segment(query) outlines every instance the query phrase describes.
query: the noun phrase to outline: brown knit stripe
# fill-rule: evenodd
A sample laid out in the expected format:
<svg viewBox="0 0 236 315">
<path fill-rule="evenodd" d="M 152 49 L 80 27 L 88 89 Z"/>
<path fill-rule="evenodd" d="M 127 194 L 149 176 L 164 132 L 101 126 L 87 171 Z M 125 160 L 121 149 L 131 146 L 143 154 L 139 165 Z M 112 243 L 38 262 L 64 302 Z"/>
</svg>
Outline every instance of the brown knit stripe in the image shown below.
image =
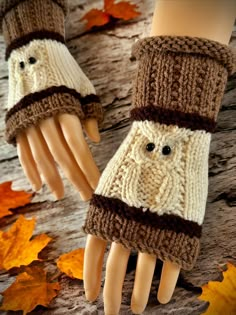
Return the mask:
<svg viewBox="0 0 236 315">
<path fill-rule="evenodd" d="M 202 227 L 195 222 L 181 218 L 181 217 L 171 214 L 167 214 L 159 215 L 152 212 L 148 209 L 144 211 L 143 208 L 138 208 L 129 206 L 122 201 L 116 198 L 110 198 L 100 195 L 94 194 L 90 203 L 96 208 L 103 209 L 107 212 L 111 212 L 119 216 L 122 220 L 125 219 L 137 222 L 157 229 L 174 231 L 176 233 L 183 233 L 191 238 L 195 237 L 200 238 L 201 234 Z"/>
<path fill-rule="evenodd" d="M 0 5 L 0 22 L 4 15 L 5 15 L 11 10 L 21 3 L 30 0 L 3 0 L 3 1 Z M 57 4 L 64 12 L 65 15 L 67 12 L 67 0 L 50 0 L 53 2 Z"/>
<path fill-rule="evenodd" d="M 97 119 L 99 124 L 103 119 L 103 115 L 100 102 L 98 104 L 99 98 L 95 95 L 89 95 L 84 98 L 76 91 L 63 86 L 58 87 L 52 87 L 43 91 L 30 94 L 24 97 L 23 99 L 7 112 L 5 120 L 6 120 L 6 126 L 5 137 L 7 142 L 16 145 L 16 136 L 27 128 L 33 125 L 37 125 L 41 121 L 45 119 L 56 115 L 60 113 L 66 113 L 76 115 L 82 120 L 93 117 Z M 94 100 L 98 100 L 95 104 Z M 81 100 L 83 104 L 81 107 Z"/>
<path fill-rule="evenodd" d="M 16 136 L 27 128 L 33 125 L 37 125 L 41 121 L 45 119 L 56 115 L 60 113 L 65 113 L 77 115 L 82 121 L 85 117 L 79 100 L 69 93 L 54 93 L 38 100 L 34 100 L 30 105 L 25 107 L 23 105 L 21 109 L 11 113 L 11 114 L 6 121 L 6 125 L 5 136 L 7 142 L 14 145 L 16 144 Z"/>
<path fill-rule="evenodd" d="M 150 105 L 143 107 L 138 107 L 131 110 L 130 116 L 133 121 L 143 121 L 145 120 L 157 122 L 168 125 L 176 125 L 179 127 L 188 128 L 192 130 L 204 130 L 208 132 L 213 132 L 216 126 L 216 122 L 212 119 L 207 117 L 202 116 L 197 113 L 185 113 L 180 111 L 168 109 L 152 105 Z"/>
<path fill-rule="evenodd" d="M 83 103 L 83 99 L 81 99 L 81 102 L 83 110 L 86 119 L 92 118 L 96 118 L 97 121 L 99 126 L 101 126 L 102 121 L 103 123 L 104 113 L 103 108 L 101 104 L 100 103 L 95 101 L 93 102 L 85 103 L 87 104 Z"/>
<path fill-rule="evenodd" d="M 196 55 L 208 56 L 213 59 L 217 60 L 220 64 L 226 67 L 229 75 L 236 71 L 236 54 L 229 46 L 220 43 L 216 41 L 198 37 L 182 36 L 168 36 L 159 36 L 143 38 L 133 45 L 132 50 L 132 55 L 138 59 L 140 59 L 144 54 L 159 53 L 169 52 L 180 53 L 184 53 Z"/>
<path fill-rule="evenodd" d="M 65 13 L 59 4 L 60 2 L 63 6 L 63 1 L 59 0 L 55 1 L 49 0 L 34 0 L 32 1 L 21 1 L 3 16 L 5 17 L 2 20 L 2 29 L 7 49 L 7 56 L 8 58 L 12 48 L 13 50 L 25 44 L 31 40 L 34 39 L 32 34 L 34 34 L 36 39 L 46 38 L 50 38 L 55 39 L 60 41 L 64 41 L 65 31 L 64 25 Z M 44 36 L 38 34 L 41 33 L 45 33 Z M 59 38 L 57 34 L 61 35 Z M 31 34 L 29 37 L 26 35 Z"/>
<path fill-rule="evenodd" d="M 74 89 L 69 88 L 65 86 L 53 86 L 49 88 L 38 92 L 31 93 L 27 95 L 24 97 L 8 111 L 6 115 L 5 120 L 7 122 L 9 118 L 17 112 L 32 105 L 32 103 L 38 102 L 53 95 L 60 94 L 64 94 L 62 93 L 68 94 L 72 96 L 76 99 L 80 101 L 78 102 L 83 105 L 88 105 L 95 102 L 100 103 L 99 98 L 97 95 L 91 94 L 84 97 L 80 96 L 82 95 Z"/>
<path fill-rule="evenodd" d="M 117 211 L 110 211 L 104 208 L 98 207 L 92 204 L 89 209 L 83 230 L 88 234 L 91 234 L 108 241 L 115 242 L 122 244 L 127 248 L 155 255 L 162 260 L 168 260 L 177 264 L 184 269 L 189 270 L 193 267 L 199 253 L 200 243 L 197 237 L 191 237 L 181 232 L 177 233 L 174 230 L 162 229 L 151 225 L 151 221 L 147 224 L 126 217 L 124 212 L 123 214 L 118 214 Z"/>
<path fill-rule="evenodd" d="M 61 43 L 65 44 L 65 41 L 64 36 L 61 35 L 61 34 L 50 31 L 44 30 L 39 30 L 41 31 L 36 31 L 28 34 L 22 37 L 18 38 L 11 42 L 11 44 L 6 48 L 5 59 L 8 60 L 12 51 L 21 47 L 28 44 L 29 43 L 33 40 L 40 40 L 49 39 L 57 41 Z"/>
</svg>

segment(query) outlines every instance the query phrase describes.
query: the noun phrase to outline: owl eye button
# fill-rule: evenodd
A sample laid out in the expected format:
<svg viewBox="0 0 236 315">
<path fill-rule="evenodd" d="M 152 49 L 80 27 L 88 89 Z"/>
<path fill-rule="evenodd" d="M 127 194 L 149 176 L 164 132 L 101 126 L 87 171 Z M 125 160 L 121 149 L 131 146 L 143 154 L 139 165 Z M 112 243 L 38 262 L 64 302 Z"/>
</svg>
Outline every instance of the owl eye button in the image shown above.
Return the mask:
<svg viewBox="0 0 236 315">
<path fill-rule="evenodd" d="M 148 143 L 146 146 L 146 150 L 150 152 L 154 150 L 155 148 L 155 144 L 153 143 Z"/>
<path fill-rule="evenodd" d="M 37 62 L 36 58 L 32 57 L 29 57 L 29 63 L 31 64 L 35 64 Z"/>
<path fill-rule="evenodd" d="M 23 69 L 24 69 L 25 65 L 25 64 L 22 60 L 20 63 L 19 61 L 20 68 Z"/>
<path fill-rule="evenodd" d="M 171 149 L 170 146 L 167 145 L 163 147 L 162 150 L 162 154 L 165 155 L 169 155 L 171 153 Z"/>
</svg>

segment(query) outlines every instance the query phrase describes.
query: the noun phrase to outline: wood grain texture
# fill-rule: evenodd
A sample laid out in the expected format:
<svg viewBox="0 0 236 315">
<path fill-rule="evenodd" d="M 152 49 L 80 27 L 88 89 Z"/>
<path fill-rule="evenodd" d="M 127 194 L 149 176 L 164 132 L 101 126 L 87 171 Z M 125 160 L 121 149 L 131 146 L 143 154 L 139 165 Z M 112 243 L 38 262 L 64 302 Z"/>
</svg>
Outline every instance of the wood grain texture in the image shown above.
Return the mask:
<svg viewBox="0 0 236 315">
<path fill-rule="evenodd" d="M 102 8 L 102 0 L 70 0 L 70 12 L 66 21 L 67 44 L 72 54 L 85 72 L 95 85 L 97 92 L 100 96 L 106 113 L 104 125 L 101 130 L 102 140 L 99 145 L 90 144 L 91 149 L 100 170 L 104 168 L 128 132 L 130 126 L 128 115 L 131 100 L 132 80 L 136 66 L 135 62 L 130 60 L 131 47 L 135 40 L 148 35 L 153 11 L 153 0 L 136 0 L 135 3 L 139 4 L 142 15 L 138 18 L 129 22 L 119 22 L 116 26 L 97 32 L 85 33 L 80 18 L 93 7 Z M 199 315 L 206 307 L 206 303 L 199 301 L 195 292 L 186 290 L 186 281 L 191 283 L 195 286 L 199 286 L 210 280 L 219 280 L 220 274 L 218 266 L 229 261 L 236 264 L 236 135 L 236 75 L 231 77 L 227 85 L 218 122 L 218 127 L 212 139 L 209 163 L 209 193 L 201 247 L 201 252 L 193 271 L 181 273 L 185 280 L 185 285 L 181 284 L 176 290 L 170 303 L 164 306 L 157 303 L 156 296 L 159 280 L 160 263 L 154 278 L 148 306 L 143 314 L 150 314 Z M 49 271 L 55 271 L 55 259 L 61 254 L 85 245 L 85 237 L 81 229 L 88 205 L 80 200 L 78 194 L 70 185 L 63 175 L 66 196 L 63 200 L 55 202 L 45 186 L 34 198 L 31 204 L 17 211 L 23 213 L 30 218 L 34 216 L 38 219 L 35 234 L 48 233 L 54 240 L 42 253 L 43 258 L 47 258 L 46 264 Z M 0 178 L 0 182 L 13 180 L 15 189 L 31 189 L 21 169 L 15 148 L 4 143 L 4 118 L 6 111 L 8 76 L 7 65 L 4 60 L 4 44 L 3 39 L 0 35 Z M 97 303 L 90 304 L 85 301 L 82 282 L 70 279 L 63 275 L 61 279 L 62 289 L 59 294 L 48 309 L 39 308 L 31 314 L 57 315 L 72 314 L 103 314 L 103 306 L 101 293 Z M 126 276 L 123 293 L 123 300 L 120 314 L 132 314 L 130 310 L 130 304 L 134 275 L 134 267 L 131 260 L 131 271 Z M 14 277 L 4 272 L 0 272 L 0 291 L 4 290 L 13 282 Z M 18 214 L 0 221 L 0 228 L 5 230 L 14 222 Z M 236 30 L 232 34 L 230 45 L 236 47 Z"/>
</svg>

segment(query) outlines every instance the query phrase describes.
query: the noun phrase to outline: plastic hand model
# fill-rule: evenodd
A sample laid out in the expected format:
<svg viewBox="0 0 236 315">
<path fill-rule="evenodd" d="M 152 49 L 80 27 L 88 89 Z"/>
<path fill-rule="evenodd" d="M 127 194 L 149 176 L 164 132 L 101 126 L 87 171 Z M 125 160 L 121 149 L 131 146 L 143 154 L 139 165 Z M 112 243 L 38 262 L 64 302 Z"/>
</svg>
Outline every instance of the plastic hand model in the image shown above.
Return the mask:
<svg viewBox="0 0 236 315">
<path fill-rule="evenodd" d="M 132 311 L 139 314 L 145 308 L 150 290 L 156 259 L 161 259 L 164 263 L 158 296 L 161 303 L 166 303 L 173 292 L 180 268 L 190 270 L 196 261 L 199 251 L 200 239 L 206 204 L 208 187 L 208 159 L 211 133 L 214 129 L 228 75 L 235 71 L 235 56 L 229 47 L 209 39 L 183 36 L 158 36 L 141 39 L 133 46 L 133 54 L 139 61 L 133 94 L 133 108 L 131 112 L 132 126 L 127 136 L 103 173 L 91 202 L 84 228 L 85 232 L 90 234 L 86 245 L 84 279 L 86 295 L 89 300 L 95 299 L 99 291 L 103 256 L 107 241 L 113 242 L 107 262 L 104 292 L 105 314 L 117 314 L 120 308 L 122 288 L 128 259 L 131 249 L 137 250 L 139 255 L 131 304 Z M 169 290 L 165 299 L 160 291 Z"/>
<path fill-rule="evenodd" d="M 86 200 L 90 198 L 93 190 L 97 184 L 100 174 L 94 162 L 88 146 L 84 138 L 82 126 L 93 141 L 99 141 L 98 125 L 103 119 L 102 109 L 95 91 L 94 87 L 74 59 L 65 45 L 64 36 L 64 18 L 67 9 L 66 0 L 29 0 L 21 1 L 6 0 L 1 3 L 0 12 L 0 19 L 6 44 L 6 57 L 8 61 L 9 73 L 9 86 L 8 109 L 6 116 L 6 140 L 10 143 L 17 145 L 19 158 L 26 175 L 35 190 L 39 190 L 42 184 L 40 174 L 56 197 L 61 198 L 64 193 L 63 184 L 55 163 L 59 164 L 66 176 L 80 192 L 82 198 Z"/>
</svg>

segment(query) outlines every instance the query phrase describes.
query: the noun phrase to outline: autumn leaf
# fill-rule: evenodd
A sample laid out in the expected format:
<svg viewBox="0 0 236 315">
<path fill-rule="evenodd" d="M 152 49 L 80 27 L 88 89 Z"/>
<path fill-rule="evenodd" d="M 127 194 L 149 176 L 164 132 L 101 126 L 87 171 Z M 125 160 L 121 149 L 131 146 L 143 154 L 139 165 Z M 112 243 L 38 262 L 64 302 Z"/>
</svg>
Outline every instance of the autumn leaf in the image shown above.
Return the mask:
<svg viewBox="0 0 236 315">
<path fill-rule="evenodd" d="M 63 272 L 72 278 L 83 279 L 83 270 L 84 252 L 84 248 L 80 248 L 72 251 L 66 254 L 61 255 L 57 261 L 57 267 Z"/>
<path fill-rule="evenodd" d="M 126 20 L 130 20 L 131 19 L 139 16 L 141 14 L 137 11 L 136 11 L 138 8 L 138 6 L 125 1 L 120 2 L 116 4 L 115 5 L 114 1 L 109 1 L 113 4 L 109 5 L 107 5 L 106 13 L 107 13 L 114 17 L 115 18 Z"/>
<path fill-rule="evenodd" d="M 112 17 L 113 19 L 118 19 L 129 20 L 136 17 L 140 15 L 140 12 L 137 11 L 138 7 L 137 5 L 129 3 L 128 1 L 122 1 L 117 3 L 116 4 L 114 0 L 104 0 L 104 6 L 103 10 L 93 9 L 92 9 L 80 19 L 83 20 L 87 20 L 86 26 L 86 30 L 90 30 L 92 27 L 97 26 L 97 27 L 102 26 L 110 22 Z"/>
<path fill-rule="evenodd" d="M 14 267 L 19 267 L 22 265 L 29 265 L 33 261 L 38 259 L 38 254 L 52 239 L 45 234 L 42 234 L 36 237 L 32 240 L 30 240 L 32 236 L 34 230 L 35 224 L 36 219 L 27 220 L 22 214 L 15 223 L 11 227 L 7 232 L 0 231 L 0 270 L 4 269 L 8 270 Z"/>
<path fill-rule="evenodd" d="M 106 13 L 101 10 L 95 9 L 93 9 L 91 10 L 80 19 L 83 20 L 87 20 L 86 29 L 87 30 L 88 30 L 95 26 L 101 26 L 107 24 L 110 20 L 110 16 Z"/>
<path fill-rule="evenodd" d="M 228 262 L 227 267 L 227 271 L 223 272 L 223 278 L 224 278 L 222 282 L 215 281 L 211 281 L 207 284 L 202 287 L 203 291 L 199 299 L 205 301 L 210 302 L 208 309 L 201 315 L 231 315 L 236 314 L 236 267 Z"/>
<path fill-rule="evenodd" d="M 26 271 L 18 275 L 14 283 L 7 289 L 2 293 L 3 297 L 3 302 L 0 310 L 23 311 L 24 315 L 33 310 L 37 305 L 41 305 L 47 307 L 53 298 L 57 296 L 58 292 L 56 291 L 60 290 L 60 286 L 58 282 L 54 283 L 47 282 L 47 274 L 42 268 L 38 267 L 26 267 Z"/>
<path fill-rule="evenodd" d="M 14 191 L 11 189 L 12 181 L 11 181 L 0 184 L 0 218 L 1 218 L 8 215 L 12 215 L 12 212 L 8 209 L 13 209 L 27 204 L 30 203 L 32 195 L 31 193 L 27 193 L 24 191 Z"/>
</svg>

